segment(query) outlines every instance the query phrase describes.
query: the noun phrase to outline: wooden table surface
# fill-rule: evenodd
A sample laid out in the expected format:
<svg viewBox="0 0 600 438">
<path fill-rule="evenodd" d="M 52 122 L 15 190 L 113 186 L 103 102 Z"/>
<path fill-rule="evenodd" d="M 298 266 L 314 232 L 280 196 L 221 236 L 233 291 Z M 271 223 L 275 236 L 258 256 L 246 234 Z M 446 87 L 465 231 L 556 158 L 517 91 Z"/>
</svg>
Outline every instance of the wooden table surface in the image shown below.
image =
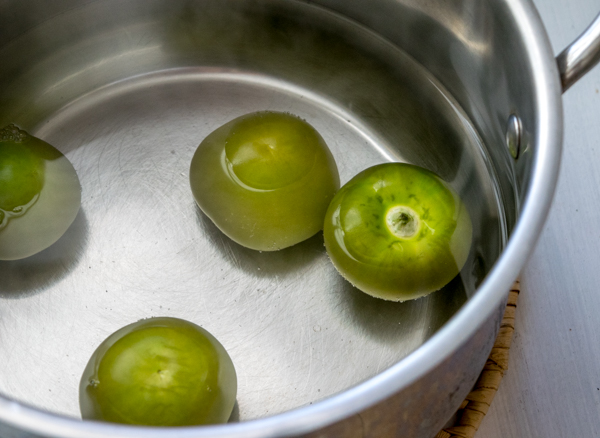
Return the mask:
<svg viewBox="0 0 600 438">
<path fill-rule="evenodd" d="M 600 66 L 598 66 L 563 95 L 564 113 L 564 145 L 560 177 L 552 208 L 535 251 L 522 273 L 522 289 L 517 310 L 516 328 L 508 370 L 495 399 L 475 438 L 587 438 L 600 437 Z M 555 52 L 559 53 L 583 31 L 600 11 L 600 0 L 535 0 Z"/>
</svg>

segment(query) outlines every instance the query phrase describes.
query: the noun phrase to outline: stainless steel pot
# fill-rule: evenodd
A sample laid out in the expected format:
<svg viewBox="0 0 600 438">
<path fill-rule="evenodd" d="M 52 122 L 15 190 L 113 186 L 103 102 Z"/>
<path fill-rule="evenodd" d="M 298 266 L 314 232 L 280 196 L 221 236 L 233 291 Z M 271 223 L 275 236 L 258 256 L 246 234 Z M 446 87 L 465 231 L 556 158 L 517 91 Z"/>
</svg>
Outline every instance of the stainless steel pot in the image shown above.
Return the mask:
<svg viewBox="0 0 600 438">
<path fill-rule="evenodd" d="M 83 208 L 70 230 L 54 246 L 26 260 L 0 263 L 0 437 L 388 437 L 432 437 L 451 416 L 477 378 L 496 336 L 508 289 L 532 250 L 547 214 L 558 173 L 562 135 L 561 93 L 598 60 L 600 21 L 555 60 L 534 5 L 525 0 L 399 1 L 184 0 L 4 1 L 0 5 L 0 125 L 14 123 L 60 148 L 75 165 L 83 184 Z M 391 304 L 368 298 L 341 279 L 328 262 L 319 236 L 276 254 L 251 252 L 228 241 L 195 207 L 187 183 L 187 171 L 194 148 L 212 129 L 242 113 L 265 109 L 289 111 L 304 117 L 317 128 L 332 148 L 343 182 L 365 167 L 386 160 L 410 161 L 435 171 L 460 192 L 472 216 L 475 233 L 473 250 L 461 275 L 441 291 L 414 302 Z M 141 318 L 158 315 L 183 317 L 203 325 L 225 345 L 234 360 L 240 380 L 237 411 L 229 425 L 168 430 L 129 427 L 78 420 L 77 387 L 80 374 L 95 346 L 117 328 Z"/>
</svg>

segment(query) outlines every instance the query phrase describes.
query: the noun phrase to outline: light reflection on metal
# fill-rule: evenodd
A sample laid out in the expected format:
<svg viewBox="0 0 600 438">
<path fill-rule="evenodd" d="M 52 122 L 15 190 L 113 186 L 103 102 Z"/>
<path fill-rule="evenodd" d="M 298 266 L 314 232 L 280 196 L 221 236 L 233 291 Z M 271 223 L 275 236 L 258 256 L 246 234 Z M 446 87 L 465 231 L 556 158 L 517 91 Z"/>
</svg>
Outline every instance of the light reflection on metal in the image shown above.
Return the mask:
<svg viewBox="0 0 600 438">
<path fill-rule="evenodd" d="M 511 155 L 514 159 L 518 159 L 520 154 L 521 145 L 522 129 L 520 119 L 516 115 L 512 114 L 509 118 L 507 124 L 505 139 L 507 146 Z"/>
<path fill-rule="evenodd" d="M 600 61 L 600 13 L 588 28 L 571 44 L 567 47 L 558 55 L 556 59 L 559 69 L 563 93 L 569 89 L 572 85 Z"/>
</svg>

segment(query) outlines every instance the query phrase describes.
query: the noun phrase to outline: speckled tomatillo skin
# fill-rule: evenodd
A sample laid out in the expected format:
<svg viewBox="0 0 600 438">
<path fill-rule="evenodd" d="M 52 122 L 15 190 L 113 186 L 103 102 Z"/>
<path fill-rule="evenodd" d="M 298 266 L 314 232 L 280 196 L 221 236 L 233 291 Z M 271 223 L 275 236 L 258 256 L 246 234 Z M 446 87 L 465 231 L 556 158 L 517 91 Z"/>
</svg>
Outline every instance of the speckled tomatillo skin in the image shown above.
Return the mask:
<svg viewBox="0 0 600 438">
<path fill-rule="evenodd" d="M 326 215 L 324 227 L 325 246 L 334 265 L 343 276 L 359 289 L 375 297 L 395 301 L 402 301 L 420 297 L 441 288 L 457 275 L 468 257 L 472 240 L 472 224 L 466 208 L 457 194 L 443 181 L 433 173 L 417 166 L 401 163 L 387 163 L 372 167 L 358 174 L 340 189 L 331 203 Z"/>
<path fill-rule="evenodd" d="M 208 332 L 195 324 L 177 318 L 157 317 L 139 321 L 124 327 L 112 334 L 99 346 L 90 359 L 81 378 L 79 394 L 82 418 L 135 425 L 158 426 L 186 426 L 224 423 L 229 419 L 235 403 L 237 388 L 236 372 L 230 357 L 222 345 Z"/>
<path fill-rule="evenodd" d="M 67 158 L 53 146 L 29 134 L 13 125 L 9 125 L 0 130 L 0 260 L 13 260 L 25 258 L 44 250 L 55 242 L 66 232 L 78 213 L 81 202 L 81 186 L 75 170 Z"/>
<path fill-rule="evenodd" d="M 190 166 L 190 182 L 193 195 L 200 208 L 215 224 L 220 230 L 233 240 L 248 248 L 265 251 L 279 250 L 296 244 L 312 236 L 321 230 L 327 207 L 339 187 L 339 176 L 334 159 L 324 140 L 312 126 L 298 117 L 284 113 L 265 111 L 245 115 L 228 122 L 208 135 L 195 152 Z"/>
</svg>

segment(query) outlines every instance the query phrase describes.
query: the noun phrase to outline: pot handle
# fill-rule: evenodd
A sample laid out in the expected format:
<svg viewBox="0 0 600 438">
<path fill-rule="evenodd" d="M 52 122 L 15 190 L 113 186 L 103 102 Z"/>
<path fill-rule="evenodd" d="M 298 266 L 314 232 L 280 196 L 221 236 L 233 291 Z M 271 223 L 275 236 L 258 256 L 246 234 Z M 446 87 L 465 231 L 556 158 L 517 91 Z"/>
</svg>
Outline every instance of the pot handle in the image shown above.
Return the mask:
<svg viewBox="0 0 600 438">
<path fill-rule="evenodd" d="M 562 51 L 556 58 L 559 70 L 563 93 L 567 91 L 569 87 L 576 82 L 600 61 L 600 13 L 588 28 L 571 44 Z"/>
</svg>

